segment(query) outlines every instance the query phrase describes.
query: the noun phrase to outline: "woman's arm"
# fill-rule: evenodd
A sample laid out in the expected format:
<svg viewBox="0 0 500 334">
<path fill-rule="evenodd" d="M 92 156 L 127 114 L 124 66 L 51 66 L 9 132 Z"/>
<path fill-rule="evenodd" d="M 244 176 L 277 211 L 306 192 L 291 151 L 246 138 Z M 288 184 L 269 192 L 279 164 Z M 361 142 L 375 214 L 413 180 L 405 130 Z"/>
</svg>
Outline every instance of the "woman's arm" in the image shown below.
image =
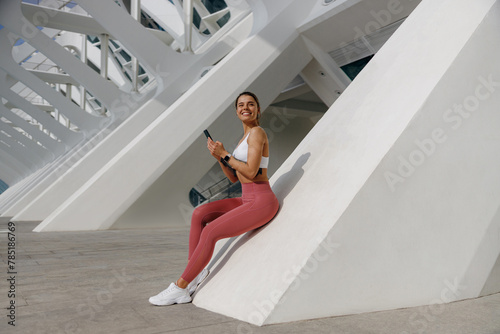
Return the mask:
<svg viewBox="0 0 500 334">
<path fill-rule="evenodd" d="M 217 159 L 222 170 L 228 179 L 233 183 L 234 183 L 239 180 L 238 179 L 236 175 L 234 173 L 232 169 L 223 164 L 220 160 L 220 156 L 217 155 L 215 151 L 216 146 L 217 146 L 216 142 L 213 142 L 211 138 L 207 138 L 207 146 L 211 153 L 213 157 Z"/>
<path fill-rule="evenodd" d="M 247 162 L 240 161 L 231 156 L 228 162 L 234 169 L 247 179 L 252 180 L 255 178 L 259 170 L 263 150 L 267 137 L 264 130 L 260 127 L 256 127 L 252 129 L 248 138 L 248 149 Z M 222 158 L 229 153 L 223 149 L 221 153 Z"/>
<path fill-rule="evenodd" d="M 220 165 L 222 170 L 228 179 L 233 183 L 237 182 L 238 180 L 238 179 L 233 170 L 226 166 L 219 160 L 219 165 Z"/>
</svg>

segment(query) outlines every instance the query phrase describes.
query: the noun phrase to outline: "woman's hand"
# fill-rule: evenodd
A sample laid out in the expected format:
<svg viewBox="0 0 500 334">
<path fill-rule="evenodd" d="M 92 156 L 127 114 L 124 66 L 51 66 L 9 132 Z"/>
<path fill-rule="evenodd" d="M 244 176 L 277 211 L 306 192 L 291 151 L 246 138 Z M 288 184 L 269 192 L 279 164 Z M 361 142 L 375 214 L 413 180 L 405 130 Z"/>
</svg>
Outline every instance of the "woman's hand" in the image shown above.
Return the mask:
<svg viewBox="0 0 500 334">
<path fill-rule="evenodd" d="M 212 156 L 218 160 L 222 157 L 226 156 L 228 153 L 225 149 L 222 143 L 218 141 L 214 142 L 212 139 L 208 138 L 207 141 L 207 147 L 209 150 Z"/>
<path fill-rule="evenodd" d="M 230 181 L 234 183 L 234 182 L 238 181 L 238 177 L 236 175 L 234 170 L 226 164 L 221 161 L 221 157 L 225 157 L 228 153 L 224 148 L 223 144 L 220 142 L 214 142 L 212 139 L 208 138 L 207 141 L 207 147 L 209 150 L 212 156 L 218 160 L 223 172 Z"/>
</svg>

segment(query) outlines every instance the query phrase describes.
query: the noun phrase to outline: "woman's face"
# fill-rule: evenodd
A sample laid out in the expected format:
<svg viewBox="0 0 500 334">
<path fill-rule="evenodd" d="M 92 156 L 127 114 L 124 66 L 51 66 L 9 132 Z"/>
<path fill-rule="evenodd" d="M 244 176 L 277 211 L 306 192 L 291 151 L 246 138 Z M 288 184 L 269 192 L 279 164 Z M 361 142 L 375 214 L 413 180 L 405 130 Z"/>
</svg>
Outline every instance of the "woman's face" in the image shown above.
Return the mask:
<svg viewBox="0 0 500 334">
<path fill-rule="evenodd" d="M 243 95 L 238 98 L 237 105 L 237 114 L 239 119 L 244 122 L 250 122 L 254 121 L 256 122 L 258 118 L 258 114 L 260 111 L 256 101 L 252 96 L 247 95 Z"/>
</svg>

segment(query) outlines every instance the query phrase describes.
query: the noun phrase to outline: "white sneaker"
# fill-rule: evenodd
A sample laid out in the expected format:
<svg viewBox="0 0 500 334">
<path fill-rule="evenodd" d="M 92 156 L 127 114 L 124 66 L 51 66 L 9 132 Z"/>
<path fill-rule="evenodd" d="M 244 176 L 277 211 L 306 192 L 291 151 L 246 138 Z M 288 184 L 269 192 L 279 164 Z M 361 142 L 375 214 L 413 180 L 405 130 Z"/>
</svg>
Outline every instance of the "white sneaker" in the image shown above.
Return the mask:
<svg viewBox="0 0 500 334">
<path fill-rule="evenodd" d="M 191 281 L 187 287 L 189 294 L 190 295 L 192 295 L 195 291 L 197 288 L 199 284 L 201 284 L 204 279 L 208 276 L 209 272 L 205 267 L 192 282 Z"/>
<path fill-rule="evenodd" d="M 161 292 L 157 295 L 149 298 L 149 302 L 154 305 L 160 306 L 164 306 L 173 304 L 177 303 L 178 304 L 191 302 L 192 299 L 188 292 L 188 289 L 183 289 L 179 287 L 174 283 L 171 283 L 169 287 Z"/>
</svg>

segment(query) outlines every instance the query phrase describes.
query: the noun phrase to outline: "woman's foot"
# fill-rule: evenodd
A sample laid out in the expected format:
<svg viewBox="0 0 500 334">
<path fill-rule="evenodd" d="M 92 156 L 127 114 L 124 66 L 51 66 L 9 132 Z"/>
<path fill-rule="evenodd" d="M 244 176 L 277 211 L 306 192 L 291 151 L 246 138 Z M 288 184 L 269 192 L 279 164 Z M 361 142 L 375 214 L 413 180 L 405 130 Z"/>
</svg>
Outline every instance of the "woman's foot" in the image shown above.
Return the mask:
<svg viewBox="0 0 500 334">
<path fill-rule="evenodd" d="M 187 289 L 189 293 L 189 295 L 192 295 L 195 291 L 197 289 L 198 285 L 202 283 L 203 280 L 208 276 L 209 272 L 206 268 L 204 269 L 203 269 L 193 281 L 188 284 Z"/>
<path fill-rule="evenodd" d="M 157 295 L 149 298 L 149 302 L 154 305 L 160 306 L 164 306 L 173 304 L 177 303 L 178 304 L 191 302 L 192 299 L 187 289 L 183 289 L 179 287 L 174 283 L 171 283 L 169 287 L 161 292 Z"/>
</svg>

